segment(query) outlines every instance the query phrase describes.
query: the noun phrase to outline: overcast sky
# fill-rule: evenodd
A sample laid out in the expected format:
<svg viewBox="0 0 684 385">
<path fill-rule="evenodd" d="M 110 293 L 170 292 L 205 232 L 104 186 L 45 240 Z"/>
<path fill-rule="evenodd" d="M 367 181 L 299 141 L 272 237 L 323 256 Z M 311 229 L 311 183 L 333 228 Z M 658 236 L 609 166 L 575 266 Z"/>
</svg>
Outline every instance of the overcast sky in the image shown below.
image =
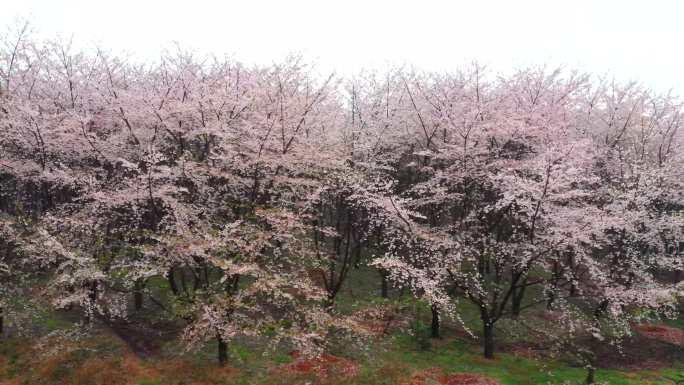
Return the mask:
<svg viewBox="0 0 684 385">
<path fill-rule="evenodd" d="M 3 0 L 0 25 L 9 26 L 18 18 L 29 18 L 42 37 L 54 37 L 59 33 L 85 45 L 99 44 L 117 51 L 127 51 L 142 59 L 156 57 L 162 48 L 176 41 L 187 47 L 219 54 L 229 53 L 246 62 L 269 63 L 291 52 L 299 52 L 317 63 L 322 71 L 353 72 L 363 67 L 381 68 L 385 66 L 408 63 L 424 69 L 449 69 L 476 59 L 498 72 L 530 64 L 566 65 L 599 74 L 611 73 L 619 80 L 635 79 L 660 91 L 671 89 L 684 96 L 684 0 L 563 0 L 414 1 L 346 0 L 289 1 L 281 0 L 204 1 L 99 0 Z"/>
</svg>

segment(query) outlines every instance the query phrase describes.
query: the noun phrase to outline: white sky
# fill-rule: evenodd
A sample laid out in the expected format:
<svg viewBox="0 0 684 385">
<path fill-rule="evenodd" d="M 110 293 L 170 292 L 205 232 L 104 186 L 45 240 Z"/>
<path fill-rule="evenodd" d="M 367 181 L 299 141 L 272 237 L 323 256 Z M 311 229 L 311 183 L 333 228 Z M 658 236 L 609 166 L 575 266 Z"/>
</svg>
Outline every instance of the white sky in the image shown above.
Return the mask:
<svg viewBox="0 0 684 385">
<path fill-rule="evenodd" d="M 209 1 L 203 0 L 167 1 L 135 0 L 4 0 L 0 12 L 0 26 L 9 26 L 19 17 L 30 18 L 42 37 L 53 37 L 60 33 L 83 44 L 98 43 L 115 51 L 128 51 L 141 58 L 156 57 L 160 50 L 176 41 L 187 47 L 219 54 L 231 54 L 242 61 L 264 63 L 280 59 L 287 53 L 299 52 L 317 63 L 322 71 L 336 70 L 348 74 L 361 68 L 374 68 L 407 63 L 426 69 L 449 69 L 477 59 L 498 72 L 529 64 L 566 65 L 599 74 L 611 73 L 619 80 L 635 79 L 660 91 L 671 89 L 684 96 L 684 0 L 553 0 L 421 1 L 341 0 L 273 0 Z"/>
</svg>

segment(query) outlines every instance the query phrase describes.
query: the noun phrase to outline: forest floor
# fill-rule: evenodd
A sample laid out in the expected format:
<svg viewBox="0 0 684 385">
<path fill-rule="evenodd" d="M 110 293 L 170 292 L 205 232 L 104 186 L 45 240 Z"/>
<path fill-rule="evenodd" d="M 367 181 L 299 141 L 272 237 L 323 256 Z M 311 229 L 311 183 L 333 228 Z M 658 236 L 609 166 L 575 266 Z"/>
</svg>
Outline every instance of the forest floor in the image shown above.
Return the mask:
<svg viewBox="0 0 684 385">
<path fill-rule="evenodd" d="M 34 337 L 12 337 L 8 332 L 0 341 L 0 385 L 204 385 L 237 384 L 286 385 L 290 384 L 329 385 L 502 385 L 581 384 L 586 374 L 584 369 L 566 357 L 555 355 L 535 337 L 533 330 L 521 328 L 517 322 L 501 320 L 497 329 L 497 352 L 494 360 L 483 359 L 477 332 L 479 321 L 476 310 L 463 303 L 461 323 L 444 320 L 441 339 L 429 339 L 429 309 L 411 304 L 389 322 L 367 319 L 362 323 L 371 335 L 362 343 L 345 342 L 333 345 L 333 350 L 318 358 L 308 358 L 285 346 L 268 349 L 268 340 L 238 339 L 229 344 L 229 362 L 224 368 L 216 364 L 216 343 L 210 342 L 199 350 L 185 351 L 179 340 L 181 324 L 160 320 L 149 301 L 144 311 L 125 322 L 114 322 L 96 319 L 87 334 L 71 326 L 79 316 L 76 312 L 44 312 L 33 319 L 39 327 Z M 684 318 L 660 324 L 636 326 L 637 333 L 624 341 L 621 353 L 607 348 L 598 353 L 597 381 L 613 385 L 684 385 Z M 348 290 L 338 304 L 340 311 L 352 312 L 399 303 L 376 298 L 369 300 Z M 531 311 L 524 317 L 532 323 L 542 313 Z M 358 294 L 360 285 L 350 285 Z M 394 292 L 395 299 L 402 296 Z"/>
</svg>

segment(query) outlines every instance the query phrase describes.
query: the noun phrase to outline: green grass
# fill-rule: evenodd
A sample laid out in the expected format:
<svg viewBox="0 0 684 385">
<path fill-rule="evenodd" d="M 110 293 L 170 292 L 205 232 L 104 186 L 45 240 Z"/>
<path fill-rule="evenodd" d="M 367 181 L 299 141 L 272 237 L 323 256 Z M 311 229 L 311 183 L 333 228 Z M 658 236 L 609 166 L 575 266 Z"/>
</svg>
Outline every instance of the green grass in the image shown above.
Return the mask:
<svg viewBox="0 0 684 385">
<path fill-rule="evenodd" d="M 684 314 L 681 314 L 679 318 L 675 319 L 669 319 L 664 321 L 665 324 L 669 326 L 674 327 L 681 329 L 684 329 Z"/>
<path fill-rule="evenodd" d="M 536 360 L 499 352 L 493 360 L 487 360 L 482 357 L 478 347 L 466 344 L 458 340 L 449 340 L 428 351 L 418 351 L 414 349 L 410 336 L 400 336 L 396 338 L 393 349 L 380 354 L 377 360 L 376 369 L 385 362 L 404 363 L 414 370 L 423 370 L 436 367 L 442 368 L 445 373 L 468 372 L 482 374 L 497 380 L 507 385 L 559 384 L 566 382 L 582 384 L 587 372 L 582 368 L 575 368 L 556 360 Z M 596 376 L 597 380 L 614 385 L 638 385 L 647 383 L 656 384 L 673 384 L 666 378 L 675 378 L 682 373 L 683 367 L 678 369 L 667 369 L 660 372 L 644 371 L 629 373 L 608 369 L 598 369 Z M 367 362 L 366 365 L 375 365 Z"/>
</svg>

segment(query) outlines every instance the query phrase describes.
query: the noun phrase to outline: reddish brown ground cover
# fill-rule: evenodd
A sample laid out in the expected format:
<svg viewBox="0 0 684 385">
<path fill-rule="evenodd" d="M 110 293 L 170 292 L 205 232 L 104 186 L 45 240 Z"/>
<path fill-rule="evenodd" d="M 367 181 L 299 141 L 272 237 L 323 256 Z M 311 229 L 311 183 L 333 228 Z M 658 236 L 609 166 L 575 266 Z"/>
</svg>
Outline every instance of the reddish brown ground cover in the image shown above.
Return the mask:
<svg viewBox="0 0 684 385">
<path fill-rule="evenodd" d="M 349 378 L 357 375 L 359 370 L 359 364 L 352 360 L 327 354 L 312 358 L 301 356 L 299 352 L 295 351 L 290 353 L 290 356 L 294 358 L 295 362 L 286 366 L 285 370 L 294 374 L 314 374 L 318 377 L 324 379 L 332 376 Z"/>
<path fill-rule="evenodd" d="M 441 368 L 433 368 L 426 370 L 414 373 L 408 383 L 410 385 L 427 385 L 436 383 L 442 385 L 501 385 L 500 383 L 479 374 L 473 373 L 457 373 L 446 375 L 443 373 Z"/>
<path fill-rule="evenodd" d="M 642 324 L 635 327 L 638 333 L 645 337 L 678 346 L 684 346 L 684 330 L 664 325 Z"/>
</svg>

